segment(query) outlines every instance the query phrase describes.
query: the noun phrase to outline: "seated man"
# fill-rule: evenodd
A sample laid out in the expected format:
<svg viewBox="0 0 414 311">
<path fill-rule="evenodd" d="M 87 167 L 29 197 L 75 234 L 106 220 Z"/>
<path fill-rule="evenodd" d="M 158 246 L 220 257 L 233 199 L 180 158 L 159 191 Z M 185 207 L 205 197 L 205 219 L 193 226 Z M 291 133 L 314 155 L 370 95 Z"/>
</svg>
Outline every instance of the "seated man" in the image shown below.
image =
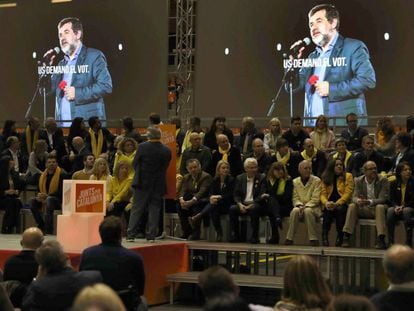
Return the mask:
<svg viewBox="0 0 414 311">
<path fill-rule="evenodd" d="M 64 175 L 60 167 L 58 166 L 56 157 L 53 155 L 49 155 L 46 164 L 46 169 L 40 176 L 38 188 L 39 192 L 37 193 L 36 197 L 31 200 L 31 211 L 39 227 L 44 233 L 53 234 L 53 215 L 55 209 L 61 209 L 62 191 Z M 43 206 L 45 206 L 45 219 L 42 218 L 41 211 Z"/>
<path fill-rule="evenodd" d="M 89 180 L 91 175 L 92 175 L 92 171 L 94 164 L 95 160 L 95 156 L 91 153 L 83 155 L 83 162 L 84 166 L 83 169 L 77 171 L 73 173 L 72 178 L 74 180 Z"/>
<path fill-rule="evenodd" d="M 69 310 L 77 294 L 83 287 L 97 283 L 102 282 L 102 277 L 99 271 L 89 271 L 77 272 L 68 265 L 68 258 L 59 242 L 55 240 L 51 240 L 43 243 L 36 251 L 35 258 L 39 266 L 38 273 L 36 279 L 31 283 L 23 300 L 22 306 L 22 310 L 39 310 L 46 311 Z"/>
<path fill-rule="evenodd" d="M 199 160 L 195 159 L 189 159 L 186 164 L 186 169 L 189 173 L 184 176 L 182 182 L 177 194 L 178 201 L 177 208 L 183 232 L 182 238 L 185 239 L 196 240 L 200 240 L 200 223 L 197 223 L 192 229 L 189 220 L 189 218 L 201 212 L 202 210 L 208 202 L 209 189 L 212 179 L 210 175 L 202 170 Z"/>
<path fill-rule="evenodd" d="M 294 236 L 296 232 L 299 222 L 299 220 L 303 219 L 307 225 L 308 237 L 312 246 L 318 246 L 319 243 L 316 231 L 316 226 L 318 225 L 321 214 L 320 198 L 321 188 L 321 180 L 316 176 L 312 175 L 312 167 L 311 162 L 307 160 L 304 160 L 299 163 L 299 174 L 301 175 L 293 180 L 293 196 L 292 200 L 293 204 L 293 208 L 290 215 L 288 231 L 286 237 L 285 245 L 292 245 Z"/>
<path fill-rule="evenodd" d="M 23 284 L 28 285 L 32 282 L 33 278 L 37 275 L 38 265 L 35 259 L 35 253 L 36 249 L 42 245 L 44 236 L 42 232 L 38 228 L 30 227 L 23 232 L 22 237 L 20 243 L 22 247 L 22 251 L 18 254 L 12 256 L 8 258 L 5 264 L 3 277 L 4 281 L 13 280 L 19 281 Z"/>
<path fill-rule="evenodd" d="M 229 163 L 230 167 L 231 176 L 235 177 L 243 172 L 243 164 L 241 158 L 240 150 L 236 147 L 231 145 L 228 138 L 225 134 L 217 134 L 217 145 L 218 145 L 217 149 L 212 150 L 212 160 L 210 165 L 209 172 L 213 177 L 216 172 L 216 168 L 217 164 L 220 160 L 224 160 Z"/>
<path fill-rule="evenodd" d="M 364 128 L 358 126 L 358 118 L 356 114 L 352 112 L 346 115 L 346 122 L 348 126 L 349 127 L 345 129 L 341 132 L 341 136 L 346 142 L 348 150 L 353 151 L 357 151 L 362 148 L 361 147 L 362 143 L 362 139 L 363 137 L 369 135 L 368 131 Z"/>
<path fill-rule="evenodd" d="M 269 154 L 265 152 L 264 144 L 262 139 L 260 138 L 255 138 L 252 143 L 252 153 L 248 155 L 248 157 L 252 157 L 256 159 L 258 163 L 259 171 L 262 174 L 266 174 L 270 166 L 276 159 Z"/>
<path fill-rule="evenodd" d="M 414 250 L 406 246 L 398 245 L 394 245 L 385 252 L 383 260 L 383 266 L 390 285 L 385 292 L 381 292 L 373 296 L 371 300 L 377 308 L 378 311 L 393 311 L 412 310 L 414 305 L 414 289 L 412 284 L 414 283 Z"/>
<path fill-rule="evenodd" d="M 399 151 L 391 160 L 391 169 L 388 173 L 388 175 L 395 175 L 398 164 L 404 161 L 408 162 L 411 168 L 414 168 L 414 150 L 410 147 L 412 147 L 412 138 L 410 134 L 403 132 L 401 132 L 396 135 L 395 149 Z"/>
<path fill-rule="evenodd" d="M 387 209 L 387 205 L 386 204 L 389 198 L 390 187 L 387 178 L 380 176 L 377 172 L 377 166 L 375 162 L 371 161 L 367 161 L 363 166 L 363 175 L 355 179 L 355 183 L 352 202 L 349 206 L 347 212 L 344 228 L 343 227 L 344 237 L 342 247 L 350 247 L 350 235 L 352 235 L 358 218 L 362 218 L 375 219 L 378 239 L 377 240 L 376 249 L 386 249 L 385 238 L 386 229 L 385 222 L 385 217 Z"/>
<path fill-rule="evenodd" d="M 351 173 L 355 178 L 364 174 L 362 170 L 364 164 L 368 161 L 372 161 L 376 163 L 378 172 L 382 172 L 384 169 L 384 158 L 381 154 L 374 150 L 374 137 L 367 135 L 362 138 L 362 150 L 354 155 L 349 162 L 347 166 L 347 171 Z"/>
<path fill-rule="evenodd" d="M 128 310 L 136 310 L 140 304 L 143 304 L 140 297 L 144 294 L 145 276 L 143 258 L 135 251 L 129 250 L 121 245 L 122 237 L 122 223 L 119 217 L 109 216 L 102 221 L 99 227 L 99 232 L 102 242 L 101 244 L 90 247 L 84 250 L 82 254 L 79 270 L 93 270 L 100 271 L 103 278 L 103 282 L 109 286 L 118 293 Z"/>
<path fill-rule="evenodd" d="M 308 160 L 311 162 L 312 168 L 312 173 L 320 178 L 326 167 L 327 163 L 327 158 L 325 152 L 322 151 L 317 149 L 314 145 L 313 141 L 309 138 L 307 138 L 306 140 L 305 138 L 303 145 L 304 149 L 300 154 L 301 160 Z"/>
<path fill-rule="evenodd" d="M 299 176 L 298 169 L 298 165 L 300 161 L 300 156 L 299 152 L 290 150 L 288 141 L 284 138 L 279 138 L 276 144 L 276 152 L 275 156 L 277 162 L 281 162 L 286 168 L 289 176 L 293 179 Z"/>
<path fill-rule="evenodd" d="M 308 132 L 303 129 L 302 125 L 302 121 L 301 117 L 297 116 L 295 116 L 291 118 L 290 129 L 286 131 L 282 134 L 282 137 L 288 141 L 289 146 L 291 150 L 298 151 L 302 151 L 303 149 L 303 144 L 305 139 L 310 137 L 309 136 Z"/>
<path fill-rule="evenodd" d="M 231 236 L 229 242 L 236 242 L 240 241 L 239 218 L 240 215 L 249 215 L 251 220 L 252 234 L 250 241 L 251 243 L 255 244 L 259 243 L 259 217 L 265 213 L 265 200 L 268 196 L 265 192 L 265 176 L 259 173 L 257 160 L 253 158 L 247 158 L 244 162 L 245 173 L 237 176 L 235 184 L 234 195 L 234 200 L 236 204 L 231 206 L 229 212 Z"/>
<path fill-rule="evenodd" d="M 180 170 L 180 174 L 183 176 L 188 173 L 189 173 L 186 167 L 188 159 L 197 159 L 201 165 L 201 169 L 205 172 L 207 172 L 210 166 L 211 160 L 211 153 L 210 149 L 202 144 L 202 137 L 200 133 L 194 132 L 190 134 L 189 142 L 190 140 L 191 147 L 185 149 L 182 154 Z"/>
</svg>

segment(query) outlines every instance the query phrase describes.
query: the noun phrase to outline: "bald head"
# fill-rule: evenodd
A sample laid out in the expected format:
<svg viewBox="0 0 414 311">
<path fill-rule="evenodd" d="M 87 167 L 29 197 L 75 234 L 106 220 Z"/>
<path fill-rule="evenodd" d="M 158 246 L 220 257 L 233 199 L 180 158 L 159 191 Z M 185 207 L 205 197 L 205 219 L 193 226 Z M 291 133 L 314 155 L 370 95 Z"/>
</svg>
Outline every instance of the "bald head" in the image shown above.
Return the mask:
<svg viewBox="0 0 414 311">
<path fill-rule="evenodd" d="M 72 145 L 77 151 L 81 150 L 84 145 L 84 141 L 82 137 L 78 136 L 77 136 L 72 139 Z"/>
<path fill-rule="evenodd" d="M 394 245 L 386 251 L 384 255 L 383 262 L 384 269 L 388 278 L 392 284 L 400 284 L 414 281 L 414 250 L 407 246 L 403 245 Z"/>
<path fill-rule="evenodd" d="M 192 132 L 189 139 L 193 149 L 197 149 L 201 146 L 201 142 L 202 138 L 200 134 L 196 132 Z"/>
<path fill-rule="evenodd" d="M 42 232 L 39 228 L 35 227 L 30 227 L 23 232 L 21 242 L 21 246 L 25 249 L 36 250 L 42 244 L 44 237 Z"/>
</svg>

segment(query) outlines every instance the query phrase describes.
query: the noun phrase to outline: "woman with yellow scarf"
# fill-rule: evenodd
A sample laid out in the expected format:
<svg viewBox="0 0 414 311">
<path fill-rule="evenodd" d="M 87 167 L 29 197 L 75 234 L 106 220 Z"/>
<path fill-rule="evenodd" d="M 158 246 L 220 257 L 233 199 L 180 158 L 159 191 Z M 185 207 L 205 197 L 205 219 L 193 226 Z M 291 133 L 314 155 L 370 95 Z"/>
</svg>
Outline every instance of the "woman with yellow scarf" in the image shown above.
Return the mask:
<svg viewBox="0 0 414 311">
<path fill-rule="evenodd" d="M 119 143 L 117 152 L 115 155 L 114 163 L 113 167 L 113 171 L 114 173 L 117 169 L 118 164 L 121 160 L 127 162 L 130 166 L 129 173 L 132 178 L 135 172 L 133 168 L 132 163 L 134 159 L 138 145 L 135 139 L 128 137 L 124 137 Z"/>
</svg>

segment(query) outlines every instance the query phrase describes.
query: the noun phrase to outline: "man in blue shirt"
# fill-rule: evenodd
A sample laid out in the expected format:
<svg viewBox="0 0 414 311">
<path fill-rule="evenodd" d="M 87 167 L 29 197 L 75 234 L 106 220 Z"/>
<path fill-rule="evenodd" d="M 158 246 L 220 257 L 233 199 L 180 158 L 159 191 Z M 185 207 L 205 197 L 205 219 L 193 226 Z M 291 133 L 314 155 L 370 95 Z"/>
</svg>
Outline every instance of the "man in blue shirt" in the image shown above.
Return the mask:
<svg viewBox="0 0 414 311">
<path fill-rule="evenodd" d="M 375 88 L 376 82 L 374 70 L 370 62 L 368 50 L 365 44 L 358 40 L 343 37 L 338 32 L 340 20 L 339 13 L 333 4 L 321 4 L 311 9 L 308 15 L 311 39 L 317 47 L 303 63 L 295 82 L 294 91 L 305 89 L 305 99 L 304 116 L 315 118 L 322 114 L 329 116 L 336 116 L 341 117 L 353 112 L 360 116 L 366 116 L 367 112 L 364 93 L 366 90 Z M 301 58 L 304 48 L 300 48 L 297 58 Z M 313 125 L 314 121 L 307 121 L 305 125 Z M 299 41 L 293 44 L 292 48 L 302 43 Z M 336 124 L 345 125 L 341 121 Z"/>
</svg>

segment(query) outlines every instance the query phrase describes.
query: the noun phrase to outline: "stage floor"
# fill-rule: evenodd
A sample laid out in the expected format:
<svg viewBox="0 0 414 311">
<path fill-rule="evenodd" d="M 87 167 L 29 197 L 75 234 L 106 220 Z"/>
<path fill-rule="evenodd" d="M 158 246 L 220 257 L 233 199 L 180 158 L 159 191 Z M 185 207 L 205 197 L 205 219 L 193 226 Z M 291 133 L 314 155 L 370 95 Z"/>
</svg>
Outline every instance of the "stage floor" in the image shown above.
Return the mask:
<svg viewBox="0 0 414 311">
<path fill-rule="evenodd" d="M 146 276 L 145 295 L 150 305 L 165 303 L 169 300 L 169 285 L 166 281 L 166 275 L 175 273 L 188 271 L 188 248 L 186 242 L 166 239 L 162 240 L 157 240 L 153 242 L 148 242 L 144 239 L 136 239 L 135 242 L 130 242 L 122 241 L 122 245 L 127 248 L 138 253 L 143 257 Z M 3 269 L 5 262 L 9 256 L 16 254 L 21 250 L 20 242 L 21 234 L 14 234 L 8 235 L 0 234 L 0 268 Z M 66 252 L 71 260 L 72 266 L 77 269 L 80 262 L 81 252 Z M 56 235 L 45 236 L 45 240 L 56 240 Z"/>
</svg>

